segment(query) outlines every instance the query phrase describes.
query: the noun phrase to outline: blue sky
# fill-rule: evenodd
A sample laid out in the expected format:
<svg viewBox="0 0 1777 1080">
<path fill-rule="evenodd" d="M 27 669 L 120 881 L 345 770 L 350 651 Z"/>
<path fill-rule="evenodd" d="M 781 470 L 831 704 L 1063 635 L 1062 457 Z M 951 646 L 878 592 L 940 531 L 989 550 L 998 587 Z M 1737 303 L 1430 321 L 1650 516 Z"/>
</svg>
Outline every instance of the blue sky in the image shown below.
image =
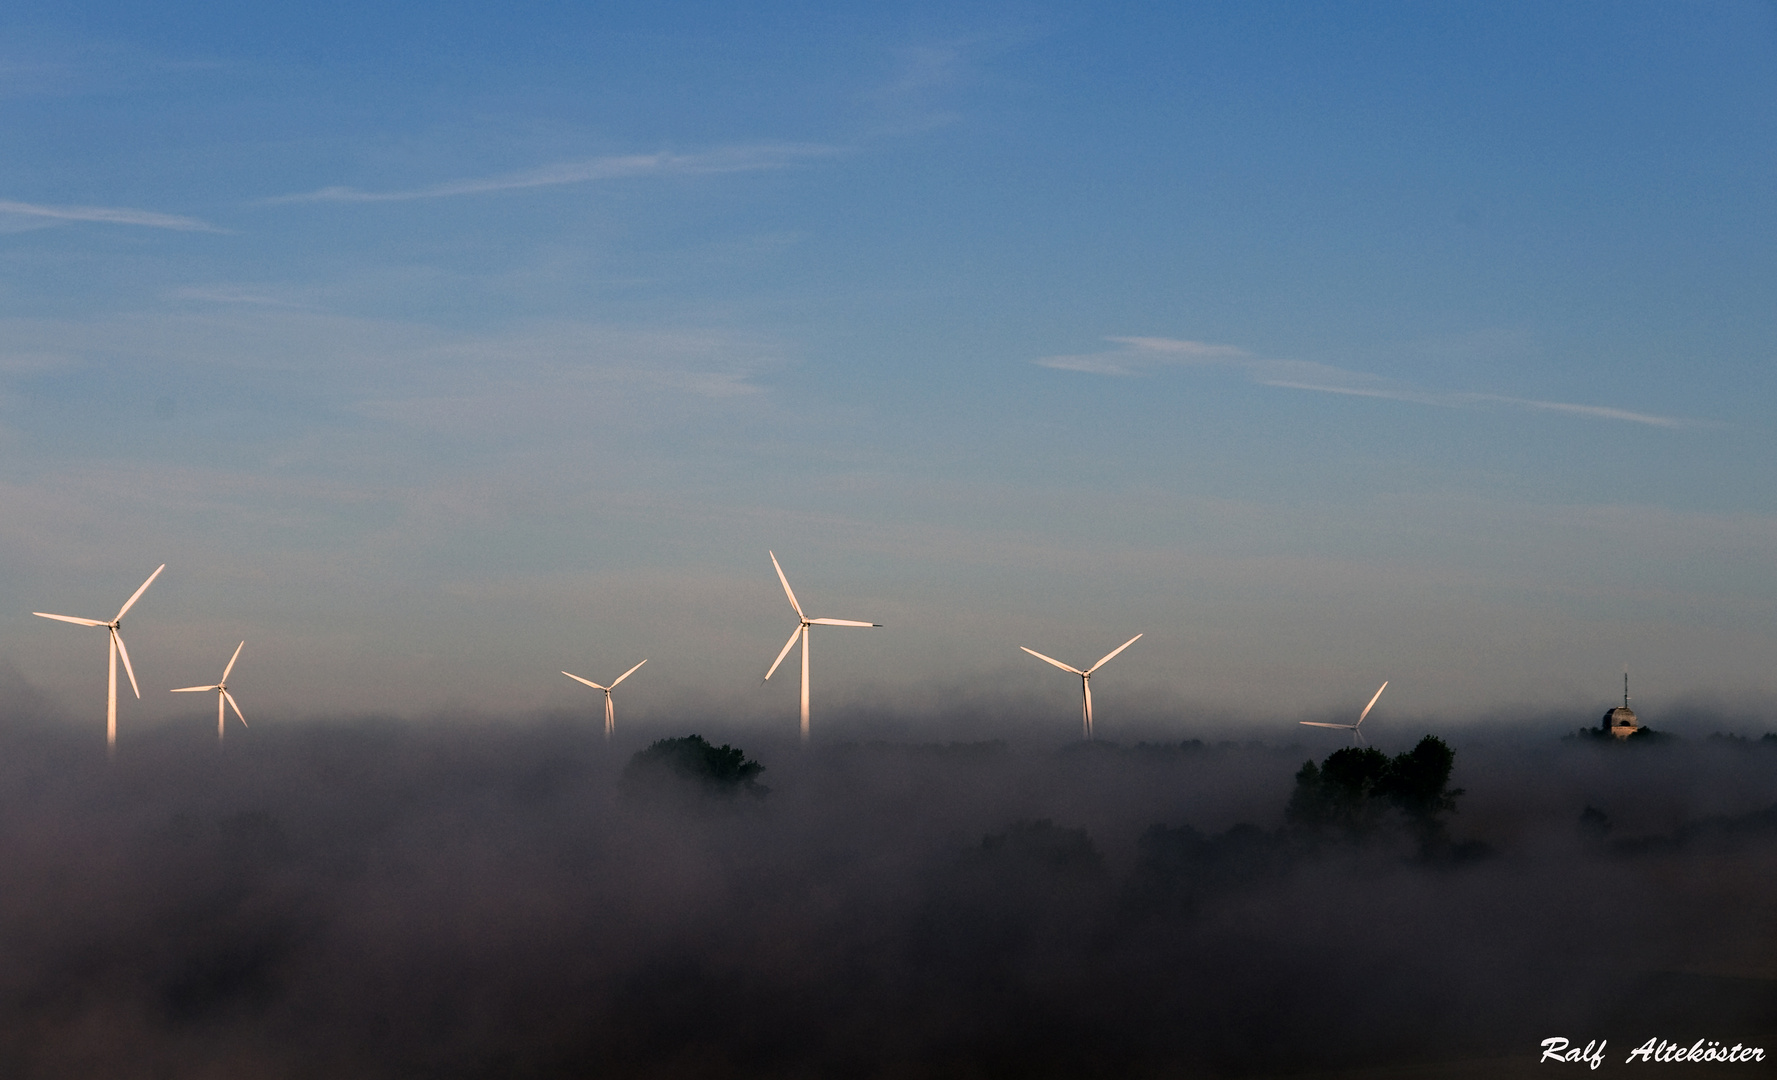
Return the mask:
<svg viewBox="0 0 1777 1080">
<path fill-rule="evenodd" d="M 208 679 L 242 637 L 242 704 L 275 714 L 596 706 L 559 668 L 599 678 L 651 659 L 626 689 L 637 716 L 718 709 L 768 725 L 794 715 L 794 685 L 758 681 L 793 623 L 764 552 L 775 549 L 811 613 L 886 622 L 885 630 L 816 634 L 815 711 L 845 705 L 942 719 L 962 699 L 1054 712 L 1065 733 L 1073 688 L 1017 645 L 1085 663 L 1143 630 L 1095 691 L 1106 735 L 1116 708 L 1173 723 L 1355 711 L 1384 677 L 1397 715 L 1463 718 L 1502 708 L 1601 708 L 1628 663 L 1643 700 L 1756 707 L 1777 688 L 1777 512 L 1771 352 L 1777 314 L 1777 9 L 1770 4 L 1188 5 L 1108 13 L 1043 4 L 826 6 L 364 5 L 21 5 L 0 18 L 0 518 L 0 658 L 76 710 L 102 699 L 103 645 L 29 611 L 108 617 L 155 564 L 170 564 L 126 629 L 148 696 L 124 717 L 183 715 L 163 689 Z"/>
</svg>

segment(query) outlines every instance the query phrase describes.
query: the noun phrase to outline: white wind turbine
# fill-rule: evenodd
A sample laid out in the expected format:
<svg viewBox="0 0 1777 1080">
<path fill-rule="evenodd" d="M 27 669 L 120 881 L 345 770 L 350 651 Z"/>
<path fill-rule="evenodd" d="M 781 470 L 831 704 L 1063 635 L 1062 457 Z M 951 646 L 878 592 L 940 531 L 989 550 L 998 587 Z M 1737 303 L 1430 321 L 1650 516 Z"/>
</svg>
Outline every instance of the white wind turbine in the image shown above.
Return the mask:
<svg viewBox="0 0 1777 1080">
<path fill-rule="evenodd" d="M 1083 737 L 1088 740 L 1093 739 L 1092 698 L 1090 688 L 1090 677 L 1109 661 L 1144 635 L 1138 634 L 1087 669 L 1082 671 L 1024 646 L 1019 646 L 1022 650 L 1052 665 L 1081 677 L 1083 692 Z"/>
<path fill-rule="evenodd" d="M 879 627 L 883 625 L 869 622 L 821 618 L 811 619 L 804 614 L 774 554 L 768 551 L 787 596 L 799 619 L 799 624 L 765 676 L 765 681 L 769 680 L 799 639 L 802 645 L 801 658 L 800 729 L 803 744 L 809 739 L 809 629 L 812 624 L 857 627 Z"/>
<path fill-rule="evenodd" d="M 108 622 L 39 612 L 32 613 L 38 616 L 80 625 L 109 628 L 109 668 L 107 726 L 108 753 L 115 752 L 116 717 L 117 663 L 120 653 L 133 690 L 139 700 L 140 694 L 126 648 L 120 635 L 121 620 L 165 568 L 162 563 L 128 600 L 113 619 Z"/>
<path fill-rule="evenodd" d="M 233 708 L 243 727 L 247 727 L 247 723 L 232 695 L 228 691 L 227 679 L 244 646 L 244 640 L 238 646 L 226 667 L 218 684 L 174 689 L 170 692 L 191 692 L 214 691 L 218 692 L 218 737 L 219 743 L 223 740 L 225 719 L 224 701 Z"/>
<path fill-rule="evenodd" d="M 1354 745 L 1365 744 L 1360 728 L 1362 722 L 1388 685 L 1386 680 L 1373 696 L 1360 715 L 1357 722 L 1352 724 L 1337 724 L 1333 723 L 1304 721 L 1298 722 L 1304 725 L 1345 730 L 1349 730 L 1353 737 Z"/>
<path fill-rule="evenodd" d="M 614 728 L 614 709 L 612 701 L 612 690 L 648 660 L 644 660 L 622 674 L 608 686 L 603 686 L 582 677 L 563 671 L 561 673 L 585 685 L 603 691 L 605 698 L 605 737 L 607 741 L 611 738 Z"/>
</svg>

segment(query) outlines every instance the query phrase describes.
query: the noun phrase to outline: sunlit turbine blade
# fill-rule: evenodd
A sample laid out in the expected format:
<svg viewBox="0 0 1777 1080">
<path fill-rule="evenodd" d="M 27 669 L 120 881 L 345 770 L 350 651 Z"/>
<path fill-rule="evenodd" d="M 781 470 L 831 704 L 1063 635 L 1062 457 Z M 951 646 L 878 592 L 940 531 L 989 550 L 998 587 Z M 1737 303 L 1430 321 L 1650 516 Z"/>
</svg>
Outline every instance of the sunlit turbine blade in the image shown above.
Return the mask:
<svg viewBox="0 0 1777 1080">
<path fill-rule="evenodd" d="M 1022 650 L 1052 665 L 1076 675 L 1084 676 L 1086 673 L 1026 647 L 1020 646 Z"/>
<path fill-rule="evenodd" d="M 162 564 L 148 578 L 129 599 L 119 611 L 113 622 L 119 621 L 137 601 L 141 596 L 164 569 L 166 564 Z"/>
<path fill-rule="evenodd" d="M 212 691 L 220 691 L 220 685 L 211 685 L 209 686 L 198 686 L 183 688 L 175 688 L 169 692 L 189 692 Z"/>
<path fill-rule="evenodd" d="M 799 624 L 778 656 L 767 673 L 764 681 L 768 681 L 797 642 L 803 631 L 803 627 Z"/>
<path fill-rule="evenodd" d="M 633 667 L 614 680 L 610 687 L 613 689 L 641 666 L 648 661 L 645 659 Z"/>
<path fill-rule="evenodd" d="M 221 696 L 226 699 L 230 707 L 232 708 L 244 727 L 248 726 L 235 700 L 227 691 L 221 691 Z"/>
<path fill-rule="evenodd" d="M 1115 650 L 1105 656 L 1088 670 L 1086 674 L 1094 672 L 1100 668 L 1111 659 L 1126 649 L 1144 634 L 1138 634 L 1126 642 Z"/>
<path fill-rule="evenodd" d="M 1357 723 L 1361 724 L 1363 720 L 1379 698 L 1388 684 L 1386 680 L 1372 698 L 1359 717 Z"/>
<path fill-rule="evenodd" d="M 125 644 L 119 633 L 114 627 L 111 632 L 113 638 L 116 642 L 125 670 L 129 677 L 132 688 L 139 700 L 141 696 Z"/>
<path fill-rule="evenodd" d="M 607 689 L 607 688 L 590 680 L 581 677 L 568 672 L 562 671 L 561 673 L 585 685 L 602 691 Z"/>
<path fill-rule="evenodd" d="M 768 551 L 781 583 L 792 606 L 800 618 L 806 618 L 789 584 L 785 575 L 772 552 Z"/>
<path fill-rule="evenodd" d="M 43 616 L 43 618 L 56 618 L 62 622 L 68 622 L 75 623 L 76 627 L 108 627 L 109 622 L 101 622 L 95 618 L 76 618 L 72 615 L 51 615 L 46 611 L 32 611 L 32 615 Z"/>
<path fill-rule="evenodd" d="M 1303 721 L 1299 723 L 1303 725 L 1344 730 L 1355 730 L 1356 725 L 1319 722 Z"/>
<path fill-rule="evenodd" d="M 820 618 L 807 620 L 812 624 L 857 627 L 879 627 L 883 625 L 869 622 Z"/>
<path fill-rule="evenodd" d="M 238 646 L 227 666 L 220 681 L 220 684 L 225 684 L 239 655 L 244 646 L 244 640 Z"/>
</svg>

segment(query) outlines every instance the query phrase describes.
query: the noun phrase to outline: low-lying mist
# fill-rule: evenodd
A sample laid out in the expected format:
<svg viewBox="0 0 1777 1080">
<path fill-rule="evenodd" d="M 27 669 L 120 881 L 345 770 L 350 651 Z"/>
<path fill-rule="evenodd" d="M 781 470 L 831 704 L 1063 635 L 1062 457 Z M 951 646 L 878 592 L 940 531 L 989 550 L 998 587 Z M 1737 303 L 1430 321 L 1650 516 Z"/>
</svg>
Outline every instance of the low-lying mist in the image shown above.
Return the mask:
<svg viewBox="0 0 1777 1080">
<path fill-rule="evenodd" d="M 1337 737 L 1284 746 L 1206 742 L 1073 744 L 772 741 L 687 717 L 676 734 L 705 733 L 764 765 L 761 796 L 623 772 L 645 741 L 623 733 L 609 746 L 587 720 L 263 722 L 218 744 L 209 725 L 166 725 L 127 737 L 107 763 L 100 729 L 35 716 L 24 706 L 0 723 L 0 1074 L 19 1077 L 1092 1076 L 1249 1075 L 1476 1059 L 1534 1059 L 1543 1037 L 1606 1038 L 1624 1051 L 1649 1038 L 1747 1040 L 1777 1052 L 1777 743 L 1690 740 L 1654 747 L 1599 746 L 1504 730 L 1450 733 L 1458 811 L 1443 816 L 1451 844 L 1431 852 L 1401 829 L 1310 837 L 1284 819 L 1299 768 L 1339 747 Z"/>
</svg>

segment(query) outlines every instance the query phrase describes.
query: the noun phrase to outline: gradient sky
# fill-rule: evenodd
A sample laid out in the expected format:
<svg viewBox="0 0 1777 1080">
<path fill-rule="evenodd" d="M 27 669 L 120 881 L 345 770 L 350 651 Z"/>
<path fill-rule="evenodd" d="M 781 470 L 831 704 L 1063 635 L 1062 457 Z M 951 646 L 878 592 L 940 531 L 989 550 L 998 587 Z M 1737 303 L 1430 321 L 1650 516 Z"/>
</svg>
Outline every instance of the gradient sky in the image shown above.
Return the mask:
<svg viewBox="0 0 1777 1080">
<path fill-rule="evenodd" d="M 1600 712 L 1630 664 L 1640 704 L 1709 700 L 1759 710 L 1777 687 L 1777 368 L 1777 8 L 1770 4 L 1178 4 L 1100 13 L 1072 5 L 733 5 L 107 4 L 22 0 L 0 12 L 0 660 L 74 710 L 103 715 L 103 634 L 31 617 L 34 609 L 107 619 L 157 563 L 170 565 L 124 627 L 145 688 L 121 722 L 206 711 L 166 688 L 214 680 L 238 639 L 248 641 L 233 682 L 249 715 L 603 706 L 558 669 L 602 679 L 651 659 L 618 694 L 622 717 L 714 708 L 793 725 L 795 679 L 758 680 L 795 623 L 765 555 L 775 549 L 810 614 L 886 622 L 883 630 L 816 632 L 814 707 L 940 716 L 959 703 L 1022 702 L 1067 734 L 1078 685 L 1016 650 L 1022 644 L 1085 665 L 1139 630 L 1147 635 L 1094 682 L 1102 735 L 1115 738 L 1115 709 L 1176 717 L 1354 714 L 1384 677 L 1393 682 L 1376 715 L 1467 717 L 1520 706 Z"/>
</svg>

